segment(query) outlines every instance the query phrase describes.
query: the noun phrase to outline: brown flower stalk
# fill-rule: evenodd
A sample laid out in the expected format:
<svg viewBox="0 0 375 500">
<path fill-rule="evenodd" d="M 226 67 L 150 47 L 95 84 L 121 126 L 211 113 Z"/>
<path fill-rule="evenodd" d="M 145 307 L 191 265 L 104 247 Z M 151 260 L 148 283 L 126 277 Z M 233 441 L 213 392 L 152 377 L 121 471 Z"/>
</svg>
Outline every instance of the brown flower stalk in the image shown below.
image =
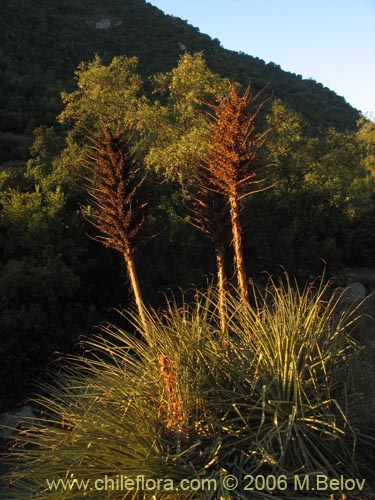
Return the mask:
<svg viewBox="0 0 375 500">
<path fill-rule="evenodd" d="M 101 234 L 95 238 L 106 246 L 115 249 L 123 255 L 131 287 L 142 324 L 146 331 L 146 320 L 143 300 L 138 280 L 134 259 L 134 255 L 139 238 L 139 233 L 144 221 L 145 204 L 138 199 L 138 190 L 144 181 L 145 177 L 140 175 L 140 170 L 135 160 L 134 153 L 130 145 L 130 138 L 125 136 L 124 131 L 113 133 L 107 127 L 102 126 L 99 135 L 89 137 L 91 143 L 86 155 L 86 168 L 89 174 L 86 178 L 89 184 L 87 189 L 94 203 L 95 212 L 89 221 L 97 228 Z"/>
<path fill-rule="evenodd" d="M 164 355 L 159 358 L 160 371 L 167 398 L 167 415 L 165 419 L 166 427 L 171 430 L 180 431 L 183 423 L 183 407 L 180 394 L 178 390 L 176 376 L 172 365 L 168 357 Z"/>
<path fill-rule="evenodd" d="M 215 250 L 217 269 L 217 283 L 219 295 L 219 307 L 220 329 L 224 336 L 223 342 L 225 343 L 226 327 L 226 315 L 225 296 L 227 288 L 227 281 L 225 267 L 225 253 L 228 240 L 228 233 L 230 233 L 230 221 L 228 215 L 228 205 L 224 196 L 215 189 L 207 175 L 207 171 L 203 168 L 197 168 L 193 178 L 191 188 L 192 202 L 189 208 L 193 217 L 188 221 L 211 240 Z"/>
<path fill-rule="evenodd" d="M 225 198 L 228 203 L 232 230 L 232 241 L 235 257 L 235 264 L 240 296 L 244 301 L 248 301 L 247 281 L 243 259 L 242 242 L 242 228 L 240 223 L 241 201 L 250 195 L 269 188 L 271 186 L 259 188 L 259 184 L 263 183 L 265 179 L 259 177 L 260 168 L 264 166 L 264 162 L 257 157 L 269 131 L 257 135 L 255 128 L 255 120 L 259 112 L 268 99 L 263 99 L 260 103 L 256 104 L 261 93 L 253 96 L 250 91 L 250 85 L 242 96 L 238 94 L 235 85 L 231 82 L 228 96 L 220 100 L 218 104 L 212 107 L 216 116 L 211 124 L 212 132 L 212 139 L 204 165 L 207 172 L 207 176 L 214 190 Z"/>
</svg>

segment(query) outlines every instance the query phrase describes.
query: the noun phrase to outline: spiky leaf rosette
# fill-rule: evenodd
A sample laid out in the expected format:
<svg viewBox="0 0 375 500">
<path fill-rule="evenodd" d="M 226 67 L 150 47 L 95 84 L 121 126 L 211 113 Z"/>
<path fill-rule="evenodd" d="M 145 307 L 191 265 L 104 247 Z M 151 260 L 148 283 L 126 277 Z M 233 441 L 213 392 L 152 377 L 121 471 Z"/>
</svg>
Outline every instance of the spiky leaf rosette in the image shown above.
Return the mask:
<svg viewBox="0 0 375 500">
<path fill-rule="evenodd" d="M 357 403 L 348 383 L 348 375 L 357 347 L 347 333 L 356 318 L 355 312 L 340 314 L 336 298 L 324 301 L 325 291 L 308 288 L 301 292 L 288 281 L 262 293 L 254 289 L 252 306 L 228 296 L 227 320 L 229 333 L 226 350 L 222 348 L 216 293 L 198 294 L 195 304 L 179 307 L 172 301 L 162 313 L 148 313 L 148 344 L 120 328 L 110 325 L 104 328 L 101 335 L 85 342 L 86 355 L 67 359 L 64 367 L 57 375 L 57 384 L 45 388 L 45 395 L 36 399 L 36 405 L 42 408 L 40 419 L 23 428 L 16 437 L 11 452 L 14 468 L 11 474 L 12 487 L 7 497 L 19 499 L 41 498 L 72 499 L 76 498 L 193 499 L 248 499 L 246 475 L 274 475 L 286 479 L 273 492 L 253 491 L 252 498 L 294 498 L 293 483 L 295 475 L 324 473 L 331 477 L 357 477 L 355 446 L 358 435 L 348 419 Z M 158 490 L 121 488 L 121 478 L 136 481 L 140 477 L 164 481 Z M 183 480 L 205 480 L 200 489 L 182 492 L 179 482 Z M 229 473 L 237 476 L 240 486 L 233 491 L 225 490 L 225 479 Z M 134 313 L 130 318 L 134 326 L 143 332 L 139 321 Z M 60 479 L 71 482 L 60 482 L 57 488 L 51 487 L 51 481 Z M 313 491 L 313 496 L 327 496 L 327 492 Z"/>
</svg>

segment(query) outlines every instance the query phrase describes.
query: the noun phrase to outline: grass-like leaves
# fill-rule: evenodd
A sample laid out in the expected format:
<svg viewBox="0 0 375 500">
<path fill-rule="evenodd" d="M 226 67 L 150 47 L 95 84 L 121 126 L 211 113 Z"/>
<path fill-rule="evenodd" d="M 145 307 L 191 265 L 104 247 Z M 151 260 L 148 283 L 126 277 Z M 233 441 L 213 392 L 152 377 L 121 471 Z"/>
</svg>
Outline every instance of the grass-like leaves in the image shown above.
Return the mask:
<svg viewBox="0 0 375 500">
<path fill-rule="evenodd" d="M 218 300 L 215 293 L 197 293 L 195 304 L 179 307 L 172 301 L 163 312 L 147 312 L 147 343 L 138 336 L 111 325 L 104 328 L 100 335 L 85 342 L 86 355 L 67 359 L 57 378 L 56 384 L 44 388 L 45 396 L 40 396 L 35 403 L 42 410 L 40 419 L 20 430 L 11 450 L 13 465 L 9 498 L 24 499 L 124 498 L 128 499 L 248 499 L 246 475 L 274 475 L 283 480 L 276 485 L 268 484 L 270 491 L 251 491 L 251 498 L 295 498 L 307 495 L 319 496 L 319 492 L 296 492 L 293 488 L 296 475 L 326 474 L 330 477 L 360 477 L 356 465 L 356 444 L 361 435 L 352 427 L 350 418 L 355 410 L 357 396 L 353 391 L 351 373 L 358 347 L 348 334 L 356 319 L 356 311 L 342 312 L 337 297 L 326 300 L 326 288 L 310 286 L 302 291 L 287 279 L 283 283 L 271 284 L 265 291 L 253 290 L 252 306 L 231 296 L 227 297 L 227 321 L 229 336 L 224 350 L 218 310 Z M 126 479 L 136 481 L 139 476 L 149 479 L 168 479 L 170 483 L 159 484 L 159 491 L 145 488 L 138 481 L 138 489 L 126 490 L 123 486 Z M 230 474 L 237 476 L 240 486 L 233 491 L 225 490 L 225 479 Z M 191 491 L 176 491 L 182 479 L 196 480 Z M 135 314 L 126 314 L 140 334 L 144 329 Z M 71 481 L 54 489 L 50 482 L 59 478 Z M 197 489 L 198 480 L 214 480 Z"/>
</svg>

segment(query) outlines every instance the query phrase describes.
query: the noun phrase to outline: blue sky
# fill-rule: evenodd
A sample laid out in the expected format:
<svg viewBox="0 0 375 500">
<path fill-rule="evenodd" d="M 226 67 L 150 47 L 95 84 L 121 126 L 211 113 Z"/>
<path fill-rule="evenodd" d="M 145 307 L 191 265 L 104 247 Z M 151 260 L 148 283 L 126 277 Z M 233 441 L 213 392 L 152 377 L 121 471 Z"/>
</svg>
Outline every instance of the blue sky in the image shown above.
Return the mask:
<svg viewBox="0 0 375 500">
<path fill-rule="evenodd" d="M 243 52 L 280 65 L 285 70 L 301 75 L 305 78 L 312 78 L 333 90 L 356 108 L 375 119 L 375 0 L 147 0 L 152 4 L 169 14 L 182 18 L 213 38 L 218 38 L 224 48 Z"/>
</svg>

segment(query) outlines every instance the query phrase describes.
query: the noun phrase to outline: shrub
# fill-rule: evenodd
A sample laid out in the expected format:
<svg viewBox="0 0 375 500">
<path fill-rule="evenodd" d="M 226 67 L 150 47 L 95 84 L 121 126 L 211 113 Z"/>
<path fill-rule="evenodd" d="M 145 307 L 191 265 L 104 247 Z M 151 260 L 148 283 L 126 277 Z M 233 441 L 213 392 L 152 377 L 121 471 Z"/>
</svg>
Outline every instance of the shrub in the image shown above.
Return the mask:
<svg viewBox="0 0 375 500">
<path fill-rule="evenodd" d="M 251 498 L 293 498 L 310 492 L 294 492 L 294 476 L 308 477 L 323 473 L 332 478 L 359 477 L 356 456 L 356 445 L 361 436 L 351 425 L 349 418 L 354 412 L 358 396 L 353 391 L 351 369 L 358 347 L 348 334 L 356 319 L 356 311 L 339 312 L 337 297 L 325 301 L 326 288 L 310 285 L 302 291 L 287 279 L 284 283 L 273 284 L 265 291 L 253 290 L 252 305 L 241 302 L 233 296 L 227 296 L 228 338 L 223 338 L 219 326 L 217 299 L 215 293 L 197 293 L 195 304 L 179 307 L 171 301 L 164 312 L 148 312 L 146 342 L 141 336 L 142 328 L 135 314 L 126 315 L 137 331 L 135 335 L 108 324 L 96 338 L 84 341 L 86 355 L 67 358 L 53 386 L 43 387 L 46 395 L 36 398 L 35 403 L 42 408 L 40 419 L 19 431 L 10 453 L 13 465 L 9 498 L 99 498 L 167 499 L 247 499 L 250 493 L 244 490 L 249 475 L 277 476 L 278 484 L 267 483 L 270 491 L 251 491 Z M 184 492 L 171 490 L 171 483 L 164 482 L 164 491 L 141 489 L 120 491 L 124 477 L 136 481 L 140 477 L 173 481 L 173 489 L 183 480 L 214 480 L 212 484 L 202 483 L 206 488 Z M 112 490 L 98 492 L 93 486 L 98 479 L 101 487 L 105 477 L 113 479 Z M 71 481 L 65 492 L 61 482 L 56 490 L 50 489 L 46 481 L 60 478 Z M 230 491 L 225 489 L 229 476 L 234 475 L 242 486 Z M 327 497 L 328 493 L 315 491 L 310 494 Z M 91 481 L 85 490 L 81 480 Z"/>
</svg>

